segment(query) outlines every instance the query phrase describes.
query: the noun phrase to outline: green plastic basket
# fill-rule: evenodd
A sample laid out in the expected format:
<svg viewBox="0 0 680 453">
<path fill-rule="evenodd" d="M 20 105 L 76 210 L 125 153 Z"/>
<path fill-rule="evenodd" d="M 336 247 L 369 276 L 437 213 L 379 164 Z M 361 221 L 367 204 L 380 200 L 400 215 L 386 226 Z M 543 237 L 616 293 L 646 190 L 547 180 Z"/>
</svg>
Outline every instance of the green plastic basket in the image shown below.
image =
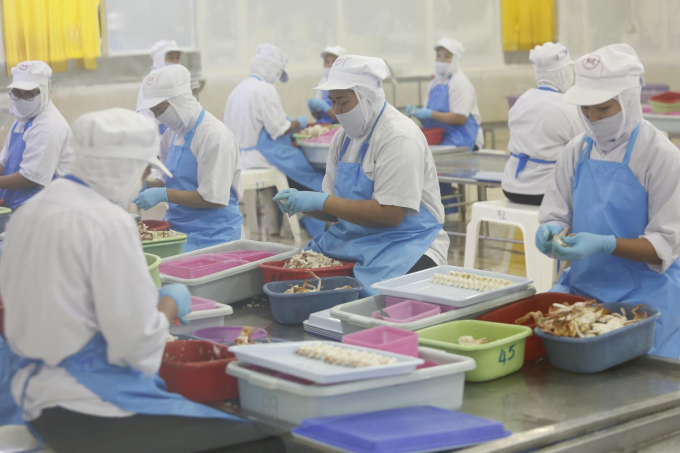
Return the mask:
<svg viewBox="0 0 680 453">
<path fill-rule="evenodd" d="M 187 241 L 187 234 L 181 234 L 170 238 L 163 238 L 150 241 L 142 241 L 143 249 L 145 253 L 151 253 L 160 257 L 161 258 L 165 258 L 177 255 L 182 253 L 183 246 Z"/>
<path fill-rule="evenodd" d="M 161 288 L 161 282 L 160 278 L 159 267 L 162 261 L 161 257 L 149 253 L 145 253 L 145 256 L 148 267 L 149 272 L 157 288 Z"/>
<path fill-rule="evenodd" d="M 418 331 L 420 345 L 435 348 L 448 352 L 473 358 L 476 362 L 477 366 L 475 370 L 467 372 L 466 380 L 472 382 L 481 382 L 496 379 L 513 373 L 519 370 L 524 363 L 525 347 L 526 338 L 532 335 L 532 331 L 529 327 L 473 320 L 462 320 L 445 323 Z M 466 346 L 458 344 L 459 336 L 471 336 L 476 339 L 486 338 L 490 342 L 482 345 Z"/>
<path fill-rule="evenodd" d="M 12 213 L 12 209 L 5 207 L 0 207 L 0 233 L 4 232 L 6 228 L 7 223 L 8 223 Z"/>
</svg>

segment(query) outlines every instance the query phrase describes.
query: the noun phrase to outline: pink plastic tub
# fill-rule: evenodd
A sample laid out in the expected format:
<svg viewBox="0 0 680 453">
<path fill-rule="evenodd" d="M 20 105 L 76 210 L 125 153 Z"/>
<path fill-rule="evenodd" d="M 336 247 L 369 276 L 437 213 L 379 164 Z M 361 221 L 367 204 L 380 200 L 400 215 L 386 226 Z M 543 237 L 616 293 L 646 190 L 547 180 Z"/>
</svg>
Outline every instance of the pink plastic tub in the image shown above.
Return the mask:
<svg viewBox="0 0 680 453">
<path fill-rule="evenodd" d="M 404 302 L 410 300 L 408 299 L 395 297 L 393 296 L 385 296 L 386 307 L 390 307 Z M 439 307 L 442 314 L 449 311 L 455 310 L 458 308 L 449 306 L 436 304 L 431 304 Z"/>
<path fill-rule="evenodd" d="M 383 317 L 380 311 L 373 312 L 372 317 L 377 319 L 381 319 L 395 323 L 407 323 L 437 315 L 441 313 L 441 306 L 435 304 L 412 300 L 406 300 L 402 302 L 385 308 L 384 311 L 388 316 L 387 318 Z"/>
<path fill-rule="evenodd" d="M 196 258 L 190 258 L 164 263 L 160 267 L 160 273 L 179 278 L 188 279 L 195 279 L 240 266 L 248 263 L 247 261 L 234 259 L 230 260 L 218 259 L 204 255 Z"/>
<path fill-rule="evenodd" d="M 375 349 L 414 357 L 418 357 L 418 333 L 404 330 L 390 326 L 380 326 L 346 335 L 342 338 L 342 343 L 347 344 Z"/>
<path fill-rule="evenodd" d="M 194 312 L 208 310 L 215 309 L 216 306 L 216 302 L 212 300 L 201 298 L 195 296 L 191 296 L 191 311 Z"/>
</svg>

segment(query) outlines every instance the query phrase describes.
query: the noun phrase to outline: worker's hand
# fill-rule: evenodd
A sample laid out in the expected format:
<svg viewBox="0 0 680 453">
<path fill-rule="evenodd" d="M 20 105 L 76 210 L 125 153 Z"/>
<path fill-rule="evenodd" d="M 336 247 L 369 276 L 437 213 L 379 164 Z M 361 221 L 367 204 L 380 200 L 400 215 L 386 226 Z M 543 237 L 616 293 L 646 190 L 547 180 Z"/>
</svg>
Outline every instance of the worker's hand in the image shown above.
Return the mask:
<svg viewBox="0 0 680 453">
<path fill-rule="evenodd" d="M 298 192 L 298 190 L 293 188 L 289 188 L 278 192 L 274 198 L 272 199 L 276 200 L 278 198 L 275 198 L 281 196 L 281 200 L 287 198 L 282 195 L 289 194 L 294 192 Z M 275 201 L 275 203 L 279 208 L 282 213 L 286 214 L 286 211 L 284 207 L 284 203 L 283 202 Z"/>
<path fill-rule="evenodd" d="M 566 236 L 561 238 L 563 242 L 569 245 L 569 247 L 563 247 L 555 242 L 553 245 L 553 252 L 556 257 L 561 260 L 567 260 L 571 261 L 582 260 L 592 255 L 599 253 L 612 254 L 616 247 L 616 237 L 612 235 L 601 235 L 589 233 L 579 233 L 571 237 Z"/>
<path fill-rule="evenodd" d="M 420 120 L 431 119 L 432 117 L 432 111 L 431 109 L 423 108 L 415 108 L 410 115 L 415 117 Z"/>
<path fill-rule="evenodd" d="M 407 116 L 411 116 L 417 109 L 418 108 L 413 105 L 408 105 L 406 108 L 406 112 L 405 112 Z"/>
<path fill-rule="evenodd" d="M 300 129 L 303 129 L 307 127 L 308 121 L 307 116 L 304 115 L 298 116 L 294 119 L 298 121 L 300 125 Z"/>
<path fill-rule="evenodd" d="M 307 104 L 311 112 L 319 111 L 322 112 L 326 112 L 331 109 L 331 107 L 328 103 L 321 99 L 317 98 L 313 98 L 308 101 Z"/>
<path fill-rule="evenodd" d="M 546 223 L 548 224 L 541 224 L 538 229 L 535 238 L 535 242 L 536 246 L 542 253 L 547 254 L 551 253 L 553 250 L 552 239 L 553 235 L 558 235 L 565 229 L 561 226 L 556 224 Z"/>
<path fill-rule="evenodd" d="M 191 313 L 191 295 L 186 285 L 182 284 L 168 284 L 159 289 L 159 299 L 165 296 L 172 298 L 175 302 L 178 310 L 177 317 L 181 319 L 190 313 Z M 184 324 L 187 321 L 181 320 Z"/>
<path fill-rule="evenodd" d="M 283 206 L 284 212 L 290 215 L 293 215 L 301 212 L 306 213 L 316 211 L 323 211 L 323 206 L 328 196 L 330 195 L 322 192 L 304 191 L 296 191 L 283 194 L 281 193 L 277 195 L 272 199 L 278 203 L 283 200 L 286 200 Z"/>
<path fill-rule="evenodd" d="M 162 202 L 168 202 L 167 190 L 164 186 L 160 188 L 151 188 L 143 191 L 133 202 L 140 208 L 144 210 L 148 210 L 152 208 L 158 204 Z"/>
</svg>

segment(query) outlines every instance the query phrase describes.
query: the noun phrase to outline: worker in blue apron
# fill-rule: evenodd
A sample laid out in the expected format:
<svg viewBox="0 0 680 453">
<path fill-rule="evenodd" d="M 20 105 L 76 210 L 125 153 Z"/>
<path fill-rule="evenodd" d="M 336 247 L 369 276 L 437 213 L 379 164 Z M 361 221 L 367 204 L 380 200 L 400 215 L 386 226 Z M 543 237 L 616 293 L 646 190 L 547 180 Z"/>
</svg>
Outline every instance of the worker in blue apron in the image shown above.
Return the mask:
<svg viewBox="0 0 680 453">
<path fill-rule="evenodd" d="M 308 100 L 307 104 L 310 111 L 318 123 L 327 124 L 338 123 L 337 118 L 331 107 L 331 102 L 327 90 L 319 90 L 316 97 Z M 319 83 L 319 85 L 325 83 L 331 68 L 337 58 L 347 54 L 347 50 L 340 46 L 327 46 L 321 53 L 321 57 L 323 61 L 324 76 Z"/>
<path fill-rule="evenodd" d="M 13 81 L 8 87 L 10 91 L 10 112 L 15 120 L 6 138 L 0 157 L 0 198 L 3 206 L 15 210 L 49 184 L 55 177 L 65 175 L 66 168 L 73 158 L 73 153 L 68 143 L 71 128 L 49 98 L 49 83 L 52 73 L 51 67 L 41 61 L 26 61 L 19 64 L 11 70 Z"/>
<path fill-rule="evenodd" d="M 149 441 L 161 451 L 202 451 L 244 441 L 242 433 L 253 429 L 247 421 L 169 392 L 158 374 L 171 322 L 191 313 L 191 296 L 185 285 L 168 285 L 158 290 L 150 277 L 140 244 L 136 225 L 125 210 L 142 187 L 142 182 L 153 167 L 172 176 L 157 157 L 158 133 L 154 123 L 127 109 L 113 109 L 86 114 L 74 122 L 73 130 L 78 152 L 68 173 L 30 200 L 14 215 L 0 265 L 0 273 L 5 311 L 5 338 L 0 337 L 0 425 L 24 425 L 56 451 L 78 452 L 83 451 L 149 451 Z M 184 428 L 196 435 L 188 448 L 177 448 L 175 443 L 186 442 Z M 41 285 L 35 285 L 35 275 L 40 275 Z"/>
<path fill-rule="evenodd" d="M 274 199 L 285 213 L 292 214 L 301 212 L 336 223 L 308 244 L 307 248 L 340 260 L 355 262 L 354 276 L 363 283 L 362 297 L 376 293 L 371 284 L 411 272 L 446 263 L 449 241 L 442 228 L 444 214 L 436 180 L 434 162 L 425 140 L 415 124 L 385 101 L 381 81 L 390 74 L 384 61 L 378 58 L 347 55 L 336 60 L 327 82 L 315 89 L 328 89 L 342 129 L 338 133 L 342 140 L 335 140 L 330 152 L 323 192 L 282 191 Z M 400 130 L 400 136 L 395 138 L 393 130 Z"/>
<path fill-rule="evenodd" d="M 168 202 L 169 206 L 165 219 L 170 222 L 172 229 L 187 234 L 188 240 L 183 248 L 183 253 L 241 239 L 243 218 L 237 205 L 243 193 L 240 175 L 240 153 L 234 136 L 225 125 L 203 109 L 191 93 L 189 71 L 181 65 L 173 65 L 152 72 L 143 83 L 145 99 L 142 105 L 152 111 L 168 128 L 161 142 L 161 158 L 174 174 L 174 178 L 166 180 L 157 179 L 147 183 L 147 188 L 134 200 L 138 207 L 147 210 L 162 202 Z M 183 143 L 176 143 L 181 139 Z"/>
<path fill-rule="evenodd" d="M 667 209 L 680 203 L 680 190 L 677 184 L 677 173 L 680 169 L 680 155 L 664 135 L 642 117 L 640 98 L 644 69 L 634 50 L 627 43 L 606 46 L 576 61 L 576 83 L 564 96 L 565 102 L 579 106 L 586 130 L 584 135 L 571 141 L 555 169 L 555 176 L 541 207 L 540 219 L 541 225 L 536 236 L 537 247 L 543 252 L 563 260 L 571 260 L 571 267 L 564 271 L 552 291 L 572 293 L 596 299 L 600 302 L 624 302 L 639 303 L 660 311 L 661 315 L 655 326 L 654 346 L 651 353 L 677 359 L 680 355 L 680 279 L 680 239 L 667 233 L 680 227 L 680 215 L 676 209 Z M 550 239 L 567 226 L 575 236 L 563 238 L 566 248 L 555 243 Z"/>
<path fill-rule="evenodd" d="M 290 134 L 307 127 L 307 117 L 303 115 L 292 120 L 287 118 L 275 85 L 278 81 L 287 82 L 288 76 L 285 70 L 288 60 L 287 56 L 280 48 L 268 43 L 262 43 L 258 47 L 250 67 L 251 74 L 233 90 L 227 101 L 223 118 L 224 123 L 235 133 L 242 154 L 241 159 L 244 170 L 267 168 L 276 168 L 285 174 L 291 187 L 320 191 L 323 178 L 323 173 L 312 166 L 299 148 L 292 146 Z M 268 230 L 278 232 L 278 210 L 273 206 L 270 195 L 265 201 L 265 220 L 269 225 Z M 325 230 L 325 222 L 303 216 L 301 223 L 312 238 Z"/>
</svg>

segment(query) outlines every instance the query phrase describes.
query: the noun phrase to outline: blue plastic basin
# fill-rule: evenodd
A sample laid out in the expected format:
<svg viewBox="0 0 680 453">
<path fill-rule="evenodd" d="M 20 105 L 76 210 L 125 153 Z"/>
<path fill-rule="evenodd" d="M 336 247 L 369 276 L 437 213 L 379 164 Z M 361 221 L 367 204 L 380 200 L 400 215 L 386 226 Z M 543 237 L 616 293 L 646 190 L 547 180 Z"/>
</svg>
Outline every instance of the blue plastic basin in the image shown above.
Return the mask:
<svg viewBox="0 0 680 453">
<path fill-rule="evenodd" d="M 271 310 L 275 320 L 282 324 L 291 325 L 301 325 L 312 313 L 331 308 L 337 305 L 352 301 L 357 300 L 360 292 L 363 288 L 363 283 L 351 277 L 327 277 L 321 279 L 322 284 L 320 292 L 314 292 L 291 294 L 283 294 L 293 285 L 302 285 L 305 280 L 294 280 L 271 282 L 264 285 L 263 290 L 269 296 Z M 352 289 L 335 290 L 346 285 L 351 285 Z M 310 279 L 310 284 L 317 285 L 317 279 Z"/>
<path fill-rule="evenodd" d="M 660 312 L 644 305 L 641 310 L 642 316 L 646 312 L 649 316 L 641 321 L 603 335 L 587 338 L 578 338 L 560 337 L 546 333 L 539 327 L 535 328 L 534 333 L 542 339 L 547 352 L 548 359 L 555 367 L 568 371 L 579 373 L 594 373 L 603 371 L 646 354 L 653 347 L 655 321 L 660 317 Z M 633 303 L 603 303 L 604 308 L 612 312 L 619 312 L 624 308 L 629 319 L 633 319 L 632 310 L 639 304 Z"/>
</svg>

